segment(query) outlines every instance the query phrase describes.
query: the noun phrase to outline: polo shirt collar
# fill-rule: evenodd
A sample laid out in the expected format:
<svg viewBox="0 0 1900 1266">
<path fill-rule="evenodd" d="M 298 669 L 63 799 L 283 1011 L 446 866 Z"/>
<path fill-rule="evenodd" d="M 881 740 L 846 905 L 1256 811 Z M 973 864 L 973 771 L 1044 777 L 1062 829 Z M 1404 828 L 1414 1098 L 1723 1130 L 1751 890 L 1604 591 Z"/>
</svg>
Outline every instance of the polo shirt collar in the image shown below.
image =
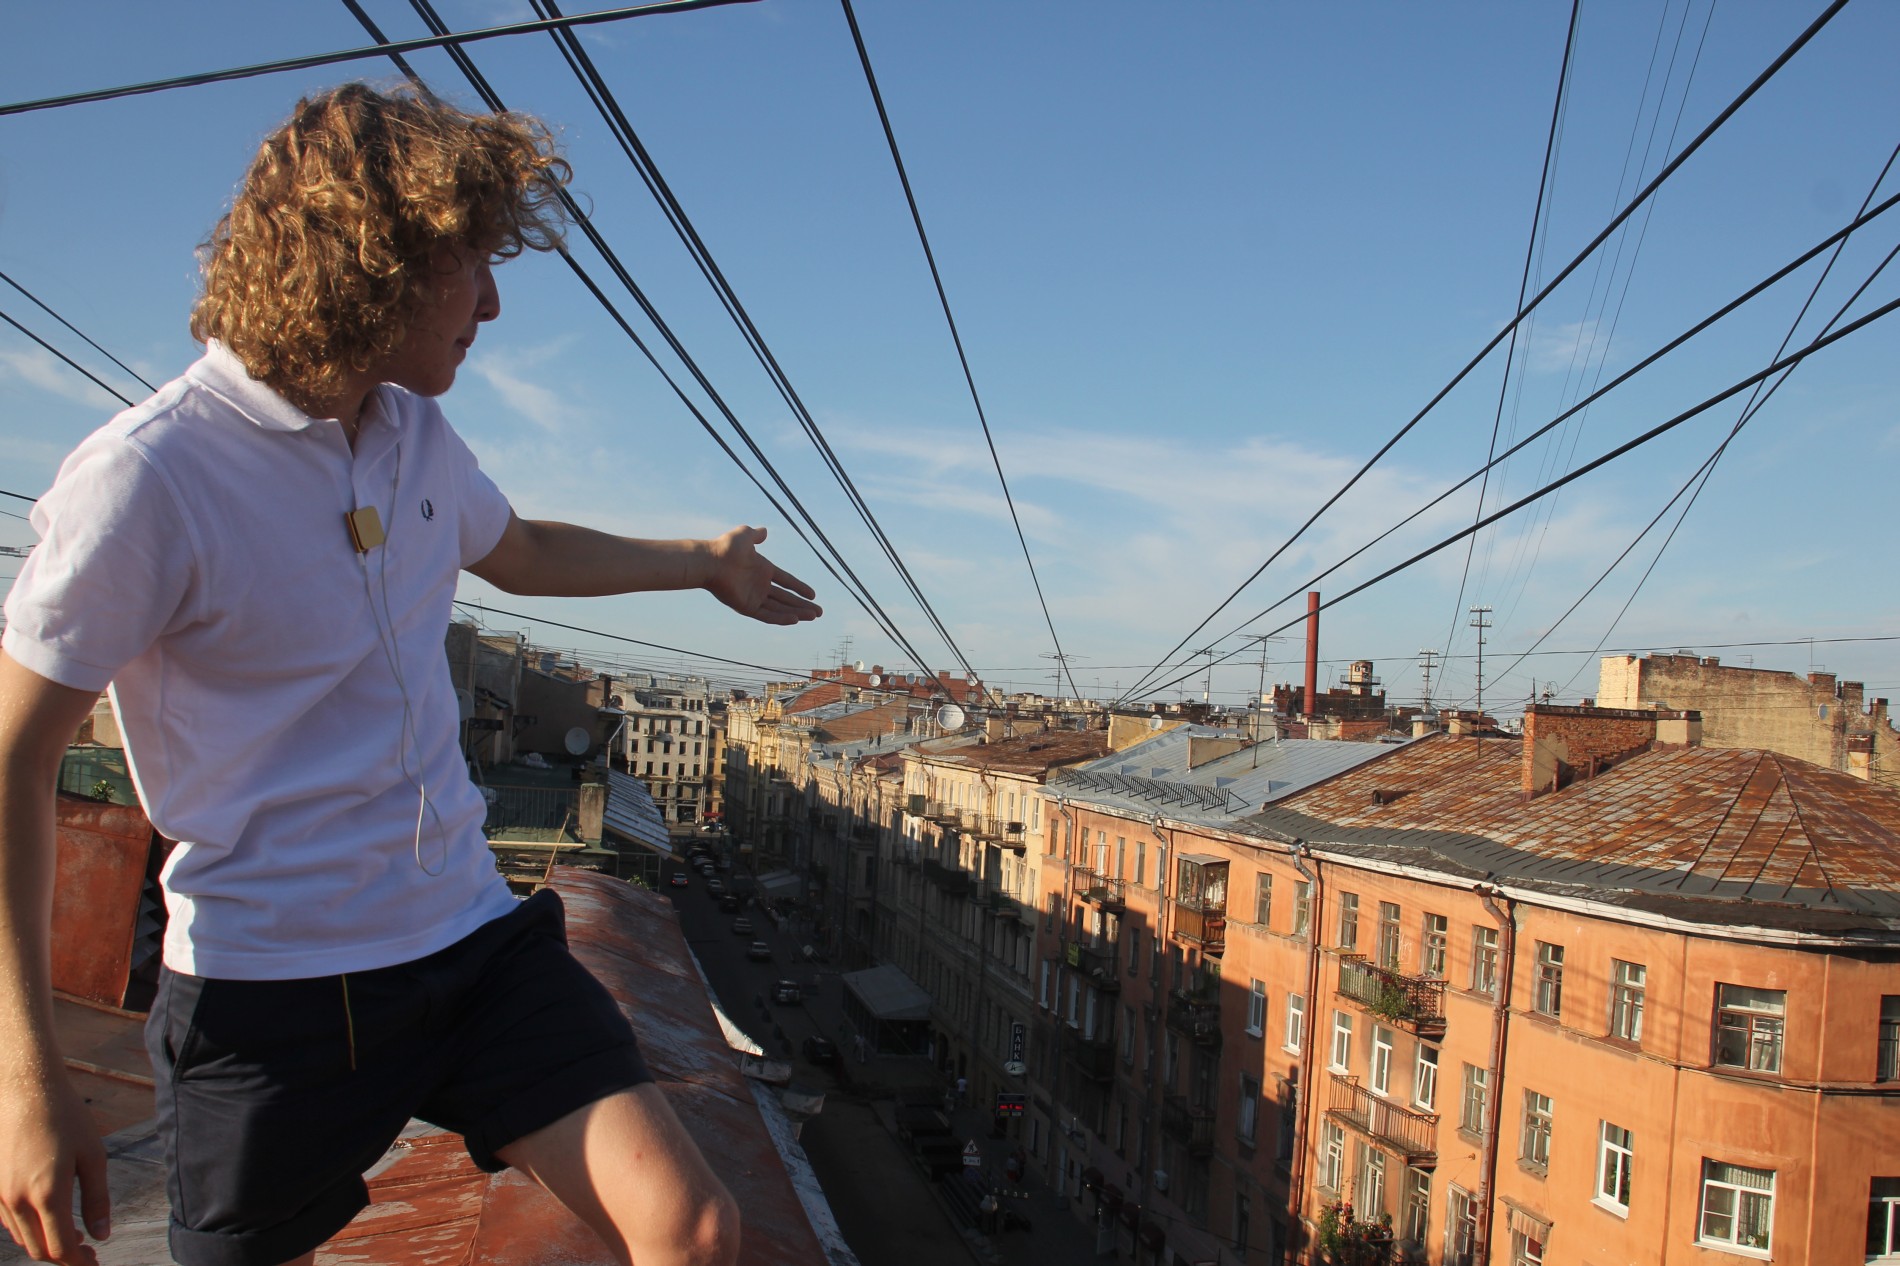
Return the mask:
<svg viewBox="0 0 1900 1266">
<path fill-rule="evenodd" d="M 217 340 L 210 340 L 202 357 L 187 370 L 186 377 L 218 396 L 248 420 L 266 430 L 290 432 L 307 430 L 318 421 L 296 407 L 267 385 L 252 378 L 239 360 Z"/>
</svg>

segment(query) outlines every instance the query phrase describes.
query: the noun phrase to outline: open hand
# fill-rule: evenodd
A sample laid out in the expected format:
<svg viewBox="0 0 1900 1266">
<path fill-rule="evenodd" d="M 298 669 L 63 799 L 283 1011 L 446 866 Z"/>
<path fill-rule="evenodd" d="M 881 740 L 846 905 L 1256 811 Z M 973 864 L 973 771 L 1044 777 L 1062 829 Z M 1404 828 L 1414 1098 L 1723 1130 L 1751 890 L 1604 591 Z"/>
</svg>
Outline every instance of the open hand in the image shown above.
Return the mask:
<svg viewBox="0 0 1900 1266">
<path fill-rule="evenodd" d="M 704 586 L 723 603 L 743 615 L 769 624 L 790 625 L 816 619 L 823 611 L 813 600 L 816 592 L 804 582 L 774 565 L 755 549 L 767 537 L 767 529 L 740 526 L 709 542 L 712 559 L 711 575 Z"/>
<path fill-rule="evenodd" d="M 83 1215 L 95 1240 L 110 1234 L 106 1152 L 87 1111 L 62 1074 L 56 1072 L 42 1093 L 9 1094 L 0 1115 L 0 1221 L 30 1258 L 73 1266 L 96 1266 L 97 1256 L 75 1228 L 72 1212 L 73 1183 L 78 1180 Z"/>
</svg>

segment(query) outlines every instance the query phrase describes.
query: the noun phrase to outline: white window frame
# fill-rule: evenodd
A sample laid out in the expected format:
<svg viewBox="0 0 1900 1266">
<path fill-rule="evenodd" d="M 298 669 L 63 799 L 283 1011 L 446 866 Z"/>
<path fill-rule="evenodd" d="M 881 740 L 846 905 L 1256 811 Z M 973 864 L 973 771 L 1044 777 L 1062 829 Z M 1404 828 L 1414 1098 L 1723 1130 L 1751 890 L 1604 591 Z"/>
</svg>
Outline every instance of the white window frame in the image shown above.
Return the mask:
<svg viewBox="0 0 1900 1266">
<path fill-rule="evenodd" d="M 1332 1120 L 1324 1120 L 1321 1125 L 1319 1186 L 1333 1192 L 1340 1191 L 1344 1176 L 1345 1148 L 1344 1129 Z"/>
<path fill-rule="evenodd" d="M 1776 1074 L 1781 1073 L 1786 1037 L 1786 991 L 1758 989 L 1754 987 L 1717 983 L 1712 1062 L 1717 1066 Z M 1741 1062 L 1731 1062 L 1721 1057 L 1724 1033 L 1738 1033 L 1743 1043 Z M 1743 995 L 1779 995 L 1779 1007 Z"/>
<path fill-rule="evenodd" d="M 1287 996 L 1284 1049 L 1298 1054 L 1303 1040 L 1305 1001 L 1302 995 L 1290 993 Z"/>
<path fill-rule="evenodd" d="M 1613 958 L 1610 1025 L 1610 1035 L 1617 1039 L 1641 1044 L 1643 1012 L 1646 998 L 1646 965 Z"/>
<path fill-rule="evenodd" d="M 1878 1224 L 1876 1219 L 1883 1220 L 1885 1225 L 1885 1248 L 1864 1259 L 1870 1263 L 1889 1263 L 1900 1262 L 1900 1177 L 1874 1176 L 1870 1182 L 1868 1223 L 1871 1232 Z M 1885 1183 L 1889 1189 L 1885 1195 L 1880 1192 L 1879 1185 Z"/>
<path fill-rule="evenodd" d="M 1428 1239 L 1432 1171 L 1406 1166 L 1398 1222 L 1398 1232 L 1403 1241 L 1423 1247 Z"/>
<path fill-rule="evenodd" d="M 1372 1029 L 1371 1049 L 1368 1082 L 1372 1091 L 1383 1096 L 1389 1093 L 1394 1047 L 1394 1033 L 1383 1025 L 1375 1024 Z"/>
<path fill-rule="evenodd" d="M 1459 1121 L 1459 1128 L 1469 1133 L 1482 1136 L 1488 1112 L 1488 1099 L 1490 1091 L 1488 1068 L 1467 1063 L 1463 1067 Z"/>
<path fill-rule="evenodd" d="M 1767 1259 L 1772 1249 L 1776 1172 L 1703 1158 L 1696 1243 Z M 1740 1171 L 1750 1174 L 1767 1176 L 1766 1189 L 1717 1177 L 1721 1171 Z M 1739 1238 L 1745 1221 L 1764 1223 L 1765 1229 L 1761 1243 L 1746 1243 Z M 1709 1227 L 1711 1216 L 1726 1218 L 1729 1225 L 1727 1236 L 1711 1234 Z M 1711 1196 L 1728 1199 L 1729 1207 L 1727 1214 L 1712 1213 Z M 1752 1203 L 1761 1209 L 1754 1218 L 1745 1218 L 1745 1212 Z"/>
<path fill-rule="evenodd" d="M 1353 1018 L 1350 1013 L 1335 1009 L 1329 1049 L 1329 1070 L 1337 1072 L 1346 1073 L 1350 1071 L 1353 1035 Z"/>
<path fill-rule="evenodd" d="M 1414 1078 L 1413 1099 L 1415 1106 L 1431 1111 L 1435 1111 L 1436 1090 L 1438 1081 L 1440 1053 L 1438 1049 L 1421 1043 L 1416 1057 Z"/>
<path fill-rule="evenodd" d="M 1474 925 L 1472 942 L 1471 991 L 1484 996 L 1494 996 L 1497 988 L 1498 960 L 1498 930 L 1480 925 Z M 1481 975 L 1481 966 L 1485 968 Z"/>
<path fill-rule="evenodd" d="M 1266 985 L 1264 981 L 1257 979 L 1251 979 L 1250 984 L 1246 1033 L 1259 1038 L 1264 1035 L 1267 998 Z"/>
<path fill-rule="evenodd" d="M 1236 1123 L 1238 1137 L 1251 1146 L 1256 1142 L 1261 1086 L 1260 1079 L 1250 1074 L 1243 1072 L 1240 1076 L 1240 1089 Z"/>
<path fill-rule="evenodd" d="M 1520 1141 L 1520 1160 L 1540 1170 L 1548 1170 L 1554 1121 L 1554 1104 L 1550 1097 L 1526 1088 L 1524 1095 L 1524 1111 Z"/>
<path fill-rule="evenodd" d="M 1427 912 L 1423 916 L 1420 969 L 1421 975 L 1443 979 L 1446 974 L 1447 965 L 1449 926 L 1448 916 Z"/>
<path fill-rule="evenodd" d="M 1598 1154 L 1594 1184 L 1593 1203 L 1623 1217 L 1628 1217 L 1630 1205 L 1619 1193 L 1633 1197 L 1633 1132 L 1607 1121 L 1600 1121 Z M 1620 1138 L 1612 1138 L 1611 1131 L 1615 1131 Z"/>
<path fill-rule="evenodd" d="M 1538 941 L 1536 945 L 1536 970 L 1533 993 L 1533 1011 L 1551 1018 L 1561 1018 L 1565 951 L 1563 945 Z"/>
</svg>

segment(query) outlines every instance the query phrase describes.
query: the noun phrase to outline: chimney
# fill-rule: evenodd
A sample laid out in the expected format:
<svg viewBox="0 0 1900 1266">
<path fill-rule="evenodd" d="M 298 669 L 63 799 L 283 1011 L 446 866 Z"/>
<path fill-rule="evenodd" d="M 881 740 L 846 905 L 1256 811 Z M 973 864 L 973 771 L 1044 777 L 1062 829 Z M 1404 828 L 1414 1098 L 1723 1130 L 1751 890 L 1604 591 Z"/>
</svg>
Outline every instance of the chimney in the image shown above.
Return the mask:
<svg viewBox="0 0 1900 1266">
<path fill-rule="evenodd" d="M 1007 727 L 1007 722 L 1005 717 L 998 715 L 990 715 L 985 717 L 985 731 L 986 739 L 990 742 L 998 742 L 1006 737 Z"/>
<path fill-rule="evenodd" d="M 1317 715 L 1317 672 L 1319 641 L 1319 621 L 1320 595 L 1318 591 L 1310 591 L 1307 595 L 1308 612 L 1307 617 L 1307 640 L 1306 644 L 1304 714 L 1309 718 Z"/>
<path fill-rule="evenodd" d="M 1658 745 L 1700 745 L 1702 715 L 1698 712 L 1534 705 L 1526 709 L 1523 723 L 1522 790 L 1526 800 L 1590 777 L 1619 760 Z"/>
<path fill-rule="evenodd" d="M 1809 673 L 1808 678 L 1811 685 L 1817 689 L 1826 691 L 1831 694 L 1835 691 L 1837 678 L 1835 674 L 1829 672 L 1815 671 Z"/>
<path fill-rule="evenodd" d="M 584 783 L 579 790 L 579 811 L 578 833 L 583 841 L 590 844 L 599 844 L 602 838 L 607 787 L 604 783 Z"/>
<path fill-rule="evenodd" d="M 1412 737 L 1417 738 L 1435 732 L 1435 725 L 1423 714 L 1412 717 Z"/>
</svg>

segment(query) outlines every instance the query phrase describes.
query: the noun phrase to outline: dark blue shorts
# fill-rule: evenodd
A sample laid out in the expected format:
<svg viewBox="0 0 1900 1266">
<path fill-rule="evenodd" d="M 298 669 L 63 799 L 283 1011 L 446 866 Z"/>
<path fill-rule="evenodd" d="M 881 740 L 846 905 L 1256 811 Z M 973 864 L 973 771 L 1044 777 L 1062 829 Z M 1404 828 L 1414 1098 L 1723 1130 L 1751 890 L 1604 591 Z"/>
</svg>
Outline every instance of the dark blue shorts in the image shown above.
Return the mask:
<svg viewBox="0 0 1900 1266">
<path fill-rule="evenodd" d="M 343 976 L 277 981 L 207 979 L 164 971 L 146 1033 L 155 1071 L 158 1131 L 168 1164 L 172 1253 L 183 1266 L 276 1266 L 315 1248 L 345 1226 L 369 1202 L 363 1175 L 384 1153 L 413 1116 L 462 1135 L 475 1164 L 490 1172 L 505 1168 L 496 1151 L 592 1102 L 651 1079 L 630 1026 L 609 994 L 568 952 L 560 898 L 547 889 L 453 945 L 412 963 Z"/>
</svg>

